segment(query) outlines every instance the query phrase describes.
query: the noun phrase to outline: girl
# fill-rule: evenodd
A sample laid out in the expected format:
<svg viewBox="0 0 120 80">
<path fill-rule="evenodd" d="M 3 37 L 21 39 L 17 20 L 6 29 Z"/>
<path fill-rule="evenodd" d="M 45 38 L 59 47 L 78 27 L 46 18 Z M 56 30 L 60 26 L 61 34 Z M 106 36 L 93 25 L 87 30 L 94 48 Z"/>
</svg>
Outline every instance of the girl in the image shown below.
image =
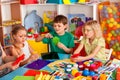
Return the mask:
<svg viewBox="0 0 120 80">
<path fill-rule="evenodd" d="M 20 55 L 25 54 L 25 58 L 24 59 L 20 64 L 20 66 L 21 66 L 34 60 L 38 59 L 40 57 L 36 54 L 33 54 L 34 52 L 30 46 L 28 44 L 26 40 L 27 36 L 27 32 L 25 28 L 22 26 L 17 26 L 19 25 L 15 26 L 11 32 L 11 41 L 13 45 L 12 46 L 10 49 L 11 52 L 13 56 L 15 56 L 17 59 Z"/>
<path fill-rule="evenodd" d="M 85 25 L 84 25 L 82 30 L 83 34 L 83 38 L 80 43 L 77 49 L 74 51 L 73 55 L 76 54 L 77 54 L 81 51 L 84 46 L 85 48 L 85 49 L 87 56 L 81 57 L 83 56 L 72 57 L 71 55 L 71 60 L 75 62 L 77 62 L 87 60 L 93 58 L 98 59 L 104 61 L 106 60 L 105 47 L 105 41 L 102 34 L 101 28 L 98 22 L 94 20 L 93 20 L 86 22 Z"/>
<path fill-rule="evenodd" d="M 19 67 L 19 64 L 12 66 L 12 64 L 13 62 L 11 60 L 15 60 L 15 58 L 11 56 L 6 56 L 5 52 L 3 51 L 3 49 L 0 43 L 0 77 L 4 76 L 6 74 L 9 73 L 10 71 L 14 70 Z M 6 62 L 6 61 L 9 61 L 9 62 Z M 6 62 L 6 63 L 5 63 Z"/>
</svg>

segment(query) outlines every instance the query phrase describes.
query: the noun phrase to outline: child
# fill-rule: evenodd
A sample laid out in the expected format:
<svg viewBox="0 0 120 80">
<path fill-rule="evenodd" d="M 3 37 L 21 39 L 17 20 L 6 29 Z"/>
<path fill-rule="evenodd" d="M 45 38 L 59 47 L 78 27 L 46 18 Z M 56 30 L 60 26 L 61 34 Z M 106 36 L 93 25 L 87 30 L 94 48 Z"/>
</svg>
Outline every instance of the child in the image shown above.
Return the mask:
<svg viewBox="0 0 120 80">
<path fill-rule="evenodd" d="M 10 49 L 11 52 L 13 56 L 15 56 L 17 59 L 20 55 L 25 54 L 25 58 L 24 59 L 20 64 L 20 66 L 21 66 L 34 60 L 38 59 L 40 57 L 36 54 L 34 54 L 34 52 L 27 42 L 26 40 L 27 36 L 27 32 L 25 28 L 22 26 L 16 25 L 18 26 L 15 26 L 11 32 L 11 39 L 12 45 Z"/>
<path fill-rule="evenodd" d="M 13 60 L 12 58 L 14 58 L 15 61 L 15 58 L 11 56 L 6 56 L 5 52 L 4 51 L 0 43 L 0 77 L 4 76 L 5 74 L 9 73 L 10 71 L 14 70 L 19 67 L 19 64 L 12 66 L 12 64 L 13 62 L 11 60 Z M 6 62 L 6 61 L 9 61 L 9 62 Z M 6 62 L 6 63 L 5 62 Z"/>
<path fill-rule="evenodd" d="M 78 54 L 83 48 L 84 46 L 87 56 L 81 57 L 83 56 L 79 56 L 73 57 L 71 55 L 71 60 L 75 62 L 77 62 L 87 60 L 93 58 L 98 59 L 103 61 L 106 60 L 105 49 L 105 41 L 102 34 L 101 28 L 99 24 L 96 20 L 91 20 L 87 22 L 86 21 L 85 25 L 84 25 L 82 30 L 83 34 L 83 38 L 80 43 L 78 47 L 74 52 L 73 55 L 76 54 Z"/>
<path fill-rule="evenodd" d="M 41 40 L 45 43 L 50 44 L 50 46 L 51 52 L 64 53 L 71 53 L 72 51 L 73 46 L 74 48 L 74 39 L 73 35 L 66 31 L 65 31 L 67 28 L 67 23 L 68 21 L 66 17 L 62 15 L 57 15 L 54 20 L 53 23 L 53 27 L 55 31 L 48 33 L 44 36 L 38 36 L 40 37 L 36 38 L 36 41 L 41 41 Z M 56 43 L 54 42 L 56 41 Z M 55 39 L 56 37 L 56 40 Z"/>
</svg>

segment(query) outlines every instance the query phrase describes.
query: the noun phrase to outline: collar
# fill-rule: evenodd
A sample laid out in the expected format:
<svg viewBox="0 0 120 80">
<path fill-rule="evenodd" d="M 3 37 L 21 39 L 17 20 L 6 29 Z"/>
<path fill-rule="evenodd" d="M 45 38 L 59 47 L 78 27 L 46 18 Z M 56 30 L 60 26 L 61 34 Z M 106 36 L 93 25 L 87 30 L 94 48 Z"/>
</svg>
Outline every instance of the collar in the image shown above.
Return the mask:
<svg viewBox="0 0 120 80">
<path fill-rule="evenodd" d="M 98 40 L 99 39 L 95 38 L 94 39 L 92 42 L 92 44 L 96 43 Z M 90 44 L 89 39 L 86 39 L 86 43 L 89 44 Z"/>
</svg>

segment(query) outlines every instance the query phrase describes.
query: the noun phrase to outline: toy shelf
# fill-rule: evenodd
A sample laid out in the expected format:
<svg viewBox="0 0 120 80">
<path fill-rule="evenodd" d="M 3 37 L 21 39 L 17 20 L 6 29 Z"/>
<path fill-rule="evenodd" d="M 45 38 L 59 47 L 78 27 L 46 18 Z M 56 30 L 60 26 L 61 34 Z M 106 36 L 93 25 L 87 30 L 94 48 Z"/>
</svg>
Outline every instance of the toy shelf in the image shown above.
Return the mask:
<svg viewBox="0 0 120 80">
<path fill-rule="evenodd" d="M 81 13 L 87 15 L 85 16 L 94 17 L 92 18 L 96 20 L 97 18 L 97 4 L 88 5 L 78 4 L 72 4 L 68 5 L 60 4 L 28 4 L 26 5 L 21 5 L 21 15 L 22 19 L 21 17 L 23 25 L 24 23 L 24 18 L 26 15 L 27 14 L 33 10 L 37 10 L 37 14 L 41 17 L 43 16 L 43 12 L 46 10 L 47 11 L 57 11 L 57 14 L 62 14 L 66 16 L 67 16 L 67 14 L 71 13 L 75 14 L 79 13 L 80 14 Z"/>
<path fill-rule="evenodd" d="M 4 36 L 7 32 L 7 34 L 10 33 L 11 28 L 12 30 L 12 25 L 17 23 L 15 22 L 18 21 L 16 22 L 20 21 L 19 22 L 21 21 L 20 10 L 19 0 L 0 0 L 0 31 L 1 33 L 0 37 L 0 41 L 3 46 L 6 46 L 5 43 L 4 37 L 6 36 Z"/>
</svg>

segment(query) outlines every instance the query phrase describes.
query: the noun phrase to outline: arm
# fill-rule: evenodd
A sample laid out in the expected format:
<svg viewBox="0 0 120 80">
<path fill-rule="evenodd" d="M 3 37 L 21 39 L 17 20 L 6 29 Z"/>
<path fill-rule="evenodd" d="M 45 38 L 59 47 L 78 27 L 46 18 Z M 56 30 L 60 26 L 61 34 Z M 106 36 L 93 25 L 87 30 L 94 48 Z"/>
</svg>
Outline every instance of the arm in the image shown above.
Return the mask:
<svg viewBox="0 0 120 80">
<path fill-rule="evenodd" d="M 17 58 L 20 56 L 17 51 L 15 47 L 12 45 L 10 48 L 10 50 L 12 54 L 13 58 L 14 56 L 16 61 L 16 57 Z M 25 61 L 21 61 L 20 64 L 20 66 L 22 66 L 28 62 L 26 59 Z M 22 50 L 21 53 L 22 55 Z M 7 57 L 6 56 L 6 58 L 7 58 Z"/>
<path fill-rule="evenodd" d="M 14 55 L 17 59 L 19 56 L 19 55 L 15 47 L 12 45 L 10 48 L 10 50 L 13 57 Z"/>
<path fill-rule="evenodd" d="M 97 46 L 90 54 L 90 55 L 83 57 L 80 56 L 76 58 L 72 59 L 73 60 L 71 61 L 78 62 L 90 59 L 95 57 L 96 54 L 97 56 L 97 54 L 101 48 L 101 46 Z"/>
<path fill-rule="evenodd" d="M 40 35 L 36 38 L 35 39 L 36 42 L 42 41 L 43 38 L 53 38 L 53 36 L 49 33 L 48 33 L 43 36 Z"/>
<path fill-rule="evenodd" d="M 7 63 L 6 63 L 0 66 L 0 70 L 7 68 L 12 69 L 10 70 L 14 70 L 19 67 L 19 64 L 18 64 L 14 66 L 12 66 L 12 63 L 14 62 L 9 62 Z"/>
<path fill-rule="evenodd" d="M 11 65 L 8 65 L 10 62 L 7 63 L 0 66 L 0 70 L 4 69 L 9 67 Z"/>
<path fill-rule="evenodd" d="M 3 49 L 0 43 L 0 47 L 2 52 L 2 58 L 3 60 L 6 56 L 6 54 Z"/>
<path fill-rule="evenodd" d="M 60 42 L 58 42 L 57 46 L 61 49 L 62 49 L 67 53 L 72 53 L 73 49 L 72 48 L 68 48 L 63 44 Z"/>
<path fill-rule="evenodd" d="M 35 52 L 32 47 L 28 44 L 31 55 L 32 54 L 36 53 Z"/>
<path fill-rule="evenodd" d="M 74 52 L 73 54 L 78 54 L 83 48 L 83 44 L 80 43 L 78 47 Z"/>
<path fill-rule="evenodd" d="M 7 68 L 7 64 L 7 63 L 0 66 L 0 70 Z"/>
<path fill-rule="evenodd" d="M 2 47 L 0 47 L 2 51 L 2 59 L 4 62 L 8 62 L 13 61 L 16 59 L 14 56 L 7 56 L 5 52 Z"/>
<path fill-rule="evenodd" d="M 20 65 L 21 66 L 25 65 L 25 64 L 29 63 L 38 59 L 38 55 L 36 54 L 31 55 L 28 59 L 27 59 L 21 62 Z"/>
<path fill-rule="evenodd" d="M 29 44 L 28 45 L 29 49 L 31 54 L 29 58 L 25 60 L 20 63 L 20 66 L 22 66 L 33 61 L 38 59 L 39 57 L 38 53 L 35 53 L 35 52 Z"/>
<path fill-rule="evenodd" d="M 40 35 L 36 38 L 35 39 L 36 42 L 43 41 L 41 40 L 45 37 Z"/>
<path fill-rule="evenodd" d="M 7 68 L 9 68 L 13 70 L 19 67 L 19 64 L 15 66 L 12 66 L 12 62 L 9 62 L 14 59 L 12 56 L 6 56 L 6 54 L 3 49 L 1 45 L 0 43 L 0 47 L 2 51 L 2 60 L 6 62 L 8 62 L 0 66 L 0 70 Z"/>
<path fill-rule="evenodd" d="M 34 51 L 30 45 L 29 44 L 29 48 L 31 55 L 32 55 L 36 58 L 34 59 L 38 59 L 39 57 L 38 53 Z"/>
<path fill-rule="evenodd" d="M 23 61 L 21 61 L 20 66 L 22 66 L 33 61 L 38 59 L 39 57 L 40 56 L 36 53 L 34 51 L 30 45 L 28 43 L 28 47 L 31 54 L 28 59 L 27 59 Z"/>
<path fill-rule="evenodd" d="M 16 57 L 14 56 L 5 56 L 3 60 L 5 61 L 3 62 L 7 62 L 6 63 L 11 61 L 15 61 L 16 59 Z"/>
<path fill-rule="evenodd" d="M 25 60 L 20 62 L 20 66 L 22 66 L 28 63 L 29 63 L 29 59 Z"/>
<path fill-rule="evenodd" d="M 39 54 L 33 50 L 31 46 L 29 44 L 29 49 L 31 54 L 31 58 L 34 60 L 38 59 L 39 58 Z"/>
<path fill-rule="evenodd" d="M 90 54 L 91 55 L 89 55 L 84 58 L 89 59 L 94 58 L 97 54 L 101 48 L 101 46 L 97 46 Z"/>
</svg>

